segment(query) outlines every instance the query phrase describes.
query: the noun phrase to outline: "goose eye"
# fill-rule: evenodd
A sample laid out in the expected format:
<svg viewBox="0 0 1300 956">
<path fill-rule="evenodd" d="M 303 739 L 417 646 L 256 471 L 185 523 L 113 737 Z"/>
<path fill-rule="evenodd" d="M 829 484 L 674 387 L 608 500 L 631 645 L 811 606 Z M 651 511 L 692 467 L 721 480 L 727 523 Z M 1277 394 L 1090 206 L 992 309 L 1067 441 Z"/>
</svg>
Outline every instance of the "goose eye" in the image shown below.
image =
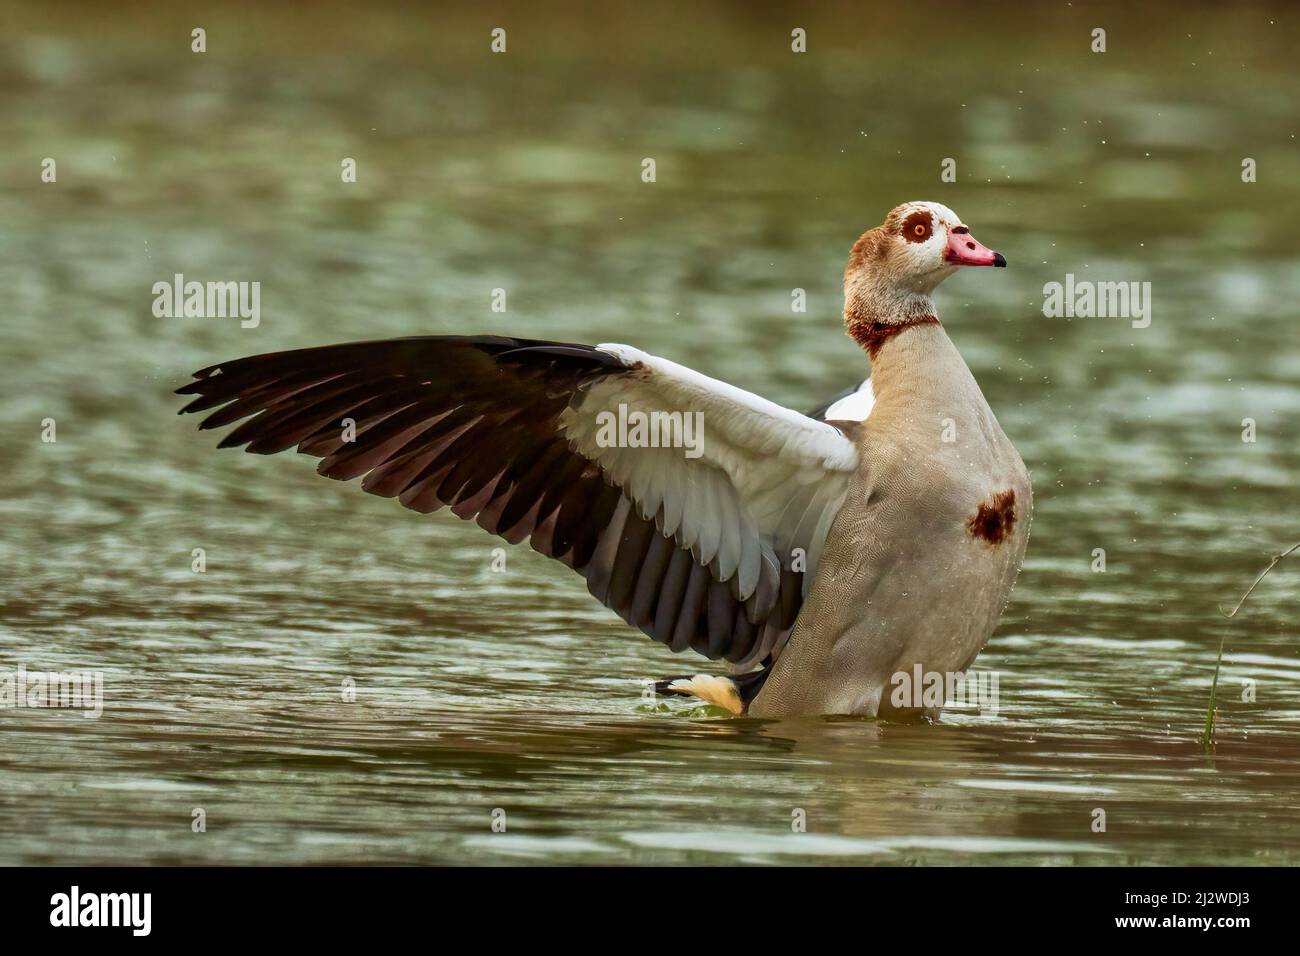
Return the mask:
<svg viewBox="0 0 1300 956">
<path fill-rule="evenodd" d="M 922 209 L 910 214 L 901 225 L 901 235 L 909 243 L 920 243 L 926 241 L 932 233 L 932 224 L 930 214 Z"/>
</svg>

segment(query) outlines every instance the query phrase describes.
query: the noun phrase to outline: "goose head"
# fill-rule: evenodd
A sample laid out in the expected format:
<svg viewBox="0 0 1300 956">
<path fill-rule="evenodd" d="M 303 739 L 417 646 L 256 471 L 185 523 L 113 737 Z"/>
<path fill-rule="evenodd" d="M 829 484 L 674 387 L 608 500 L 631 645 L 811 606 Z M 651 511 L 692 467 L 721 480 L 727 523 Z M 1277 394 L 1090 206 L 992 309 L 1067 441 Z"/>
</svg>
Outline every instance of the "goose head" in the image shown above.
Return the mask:
<svg viewBox="0 0 1300 956">
<path fill-rule="evenodd" d="M 963 266 L 1007 266 L 1005 257 L 981 244 L 953 210 L 938 202 L 916 201 L 902 204 L 891 210 L 881 225 L 864 233 L 853 247 L 845 274 L 846 312 L 855 311 L 881 321 L 934 311 L 929 296 L 939 284 Z"/>
</svg>

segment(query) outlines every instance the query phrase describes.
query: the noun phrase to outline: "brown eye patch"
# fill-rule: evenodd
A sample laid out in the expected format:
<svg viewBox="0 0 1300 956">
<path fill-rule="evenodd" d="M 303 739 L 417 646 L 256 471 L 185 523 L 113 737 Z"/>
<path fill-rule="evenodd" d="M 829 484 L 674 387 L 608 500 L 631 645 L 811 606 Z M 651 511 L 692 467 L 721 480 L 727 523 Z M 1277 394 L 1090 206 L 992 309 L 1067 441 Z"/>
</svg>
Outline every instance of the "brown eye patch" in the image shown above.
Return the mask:
<svg viewBox="0 0 1300 956">
<path fill-rule="evenodd" d="M 917 211 L 908 215 L 902 225 L 902 235 L 908 242 L 923 242 L 931 236 L 931 215 L 925 211 Z"/>
</svg>

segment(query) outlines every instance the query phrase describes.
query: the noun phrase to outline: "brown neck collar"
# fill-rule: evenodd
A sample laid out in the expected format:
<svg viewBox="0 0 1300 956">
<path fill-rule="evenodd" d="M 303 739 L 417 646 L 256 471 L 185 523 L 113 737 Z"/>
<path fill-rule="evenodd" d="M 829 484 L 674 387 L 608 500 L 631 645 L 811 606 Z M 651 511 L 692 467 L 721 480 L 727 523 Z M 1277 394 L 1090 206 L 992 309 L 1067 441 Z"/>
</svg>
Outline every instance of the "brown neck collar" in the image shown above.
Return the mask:
<svg viewBox="0 0 1300 956">
<path fill-rule="evenodd" d="M 939 325 L 939 319 L 935 315 L 927 313 L 918 313 L 895 320 L 887 321 L 863 314 L 857 310 L 846 313 L 846 326 L 848 333 L 867 353 L 871 360 L 876 360 L 881 350 L 893 337 L 910 328 L 923 325 Z"/>
</svg>

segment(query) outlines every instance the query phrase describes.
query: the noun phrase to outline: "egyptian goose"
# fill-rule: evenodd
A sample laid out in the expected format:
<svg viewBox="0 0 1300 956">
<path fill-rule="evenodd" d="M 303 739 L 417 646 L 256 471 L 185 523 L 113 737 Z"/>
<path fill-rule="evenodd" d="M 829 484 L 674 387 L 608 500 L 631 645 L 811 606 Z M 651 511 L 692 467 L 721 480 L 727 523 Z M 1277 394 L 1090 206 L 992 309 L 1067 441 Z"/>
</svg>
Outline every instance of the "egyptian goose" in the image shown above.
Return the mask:
<svg viewBox="0 0 1300 956">
<path fill-rule="evenodd" d="M 869 355 L 873 377 L 818 413 L 802 414 L 625 344 L 579 345 L 496 336 L 425 336 L 334 345 L 241 358 L 199 370 L 177 393 L 196 396 L 181 412 L 211 411 L 201 429 L 240 423 L 218 445 L 268 455 L 291 448 L 322 459 L 317 472 L 342 481 L 365 475 L 362 488 L 424 514 L 444 507 L 513 543 L 523 541 L 581 573 L 594 597 L 675 653 L 689 649 L 729 664 L 729 675 L 671 679 L 656 685 L 663 692 L 695 695 L 738 715 L 938 715 L 938 707 L 898 707 L 890 696 L 891 675 L 922 669 L 943 674 L 965 671 L 985 644 L 1009 596 L 1026 547 L 1031 505 L 1030 476 L 938 319 L 931 293 L 960 266 L 1005 266 L 1005 258 L 976 241 L 954 212 L 937 202 L 901 204 L 854 244 L 844 277 L 846 331 Z M 691 420 L 703 424 L 702 441 L 688 442 Z"/>
</svg>

